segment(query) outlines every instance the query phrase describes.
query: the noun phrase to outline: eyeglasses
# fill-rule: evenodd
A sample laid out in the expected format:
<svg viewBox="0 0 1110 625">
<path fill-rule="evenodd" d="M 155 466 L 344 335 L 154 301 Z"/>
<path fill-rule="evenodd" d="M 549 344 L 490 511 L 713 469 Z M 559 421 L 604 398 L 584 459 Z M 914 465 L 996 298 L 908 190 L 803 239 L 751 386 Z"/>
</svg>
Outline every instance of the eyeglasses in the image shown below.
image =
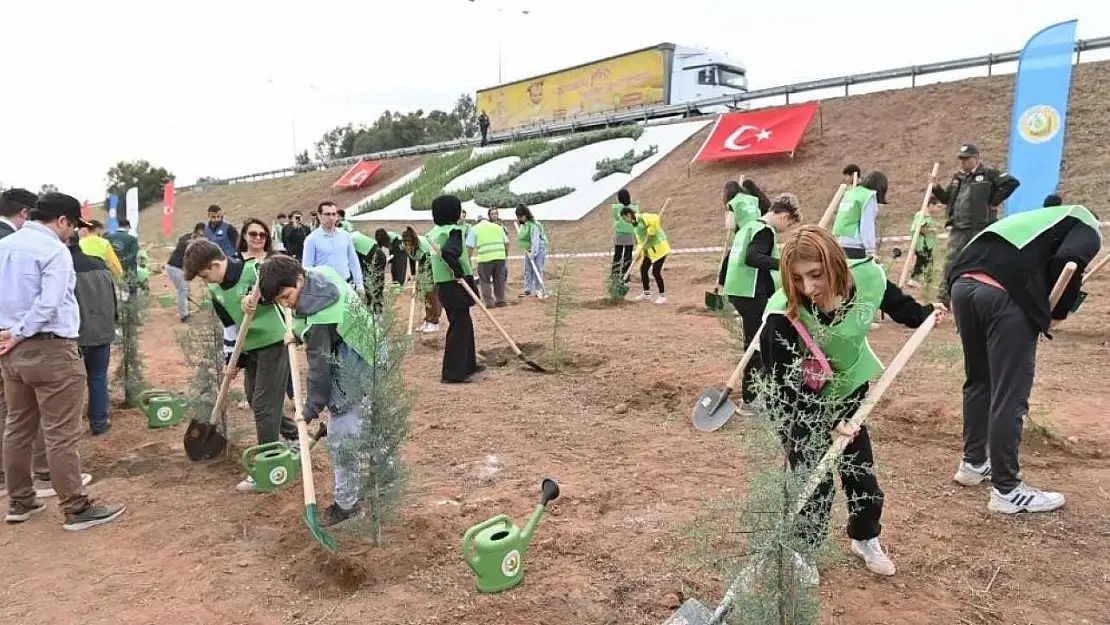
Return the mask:
<svg viewBox="0 0 1110 625">
<path fill-rule="evenodd" d="M 266 238 L 266 233 L 262 231 L 253 230 L 255 231 L 249 231 L 246 233 L 248 237 L 257 238 Z"/>
<path fill-rule="evenodd" d="M 338 213 L 336 212 L 325 212 L 320 214 L 323 216 L 328 217 L 334 217 L 338 215 Z"/>
</svg>

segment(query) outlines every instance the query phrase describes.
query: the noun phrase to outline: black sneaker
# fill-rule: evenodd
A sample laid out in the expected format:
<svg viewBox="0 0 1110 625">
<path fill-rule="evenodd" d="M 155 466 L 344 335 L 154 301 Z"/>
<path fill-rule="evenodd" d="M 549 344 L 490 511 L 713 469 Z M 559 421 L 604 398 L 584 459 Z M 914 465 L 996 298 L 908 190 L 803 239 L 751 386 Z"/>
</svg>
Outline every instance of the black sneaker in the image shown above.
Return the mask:
<svg viewBox="0 0 1110 625">
<path fill-rule="evenodd" d="M 89 506 L 80 512 L 67 514 L 63 529 L 70 531 L 78 531 L 83 530 L 113 521 L 123 514 L 126 510 L 125 506 L 121 505 L 104 506 L 96 505 L 90 502 Z"/>
<path fill-rule="evenodd" d="M 45 509 L 45 504 L 36 498 L 31 503 L 27 504 L 19 502 L 11 502 L 9 506 L 9 510 L 5 518 L 6 523 L 21 523 L 26 521 L 33 515 Z"/>
<path fill-rule="evenodd" d="M 341 508 L 337 503 L 333 503 L 324 510 L 318 517 L 321 527 L 328 527 L 336 525 L 359 515 L 361 511 L 361 506 L 358 502 L 350 509 Z"/>
</svg>

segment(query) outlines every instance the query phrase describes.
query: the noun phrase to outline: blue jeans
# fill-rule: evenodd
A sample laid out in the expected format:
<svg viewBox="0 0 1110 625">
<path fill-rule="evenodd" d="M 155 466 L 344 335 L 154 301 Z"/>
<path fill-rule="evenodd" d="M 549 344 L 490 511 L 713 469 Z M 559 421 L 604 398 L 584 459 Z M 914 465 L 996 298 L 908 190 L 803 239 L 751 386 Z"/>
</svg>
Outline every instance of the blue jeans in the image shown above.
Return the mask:
<svg viewBox="0 0 1110 625">
<path fill-rule="evenodd" d="M 88 417 L 90 429 L 95 432 L 103 431 L 107 426 L 109 418 L 109 385 L 108 372 L 110 360 L 110 344 L 81 347 L 87 376 L 88 400 Z"/>
<path fill-rule="evenodd" d="M 525 293 L 534 294 L 542 290 L 541 283 L 544 272 L 547 253 L 546 247 L 540 247 L 535 252 L 534 263 L 529 261 L 527 257 L 524 260 L 524 273 Z"/>
</svg>

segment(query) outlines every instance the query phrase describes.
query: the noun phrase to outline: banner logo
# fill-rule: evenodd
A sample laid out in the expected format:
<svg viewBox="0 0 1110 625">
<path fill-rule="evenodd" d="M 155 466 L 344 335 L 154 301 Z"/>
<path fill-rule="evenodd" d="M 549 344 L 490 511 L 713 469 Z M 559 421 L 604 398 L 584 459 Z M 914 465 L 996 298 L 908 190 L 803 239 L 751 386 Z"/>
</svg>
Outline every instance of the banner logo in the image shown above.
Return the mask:
<svg viewBox="0 0 1110 625">
<path fill-rule="evenodd" d="M 1061 126 L 1060 114 L 1050 105 L 1035 105 L 1025 110 L 1019 118 L 1018 129 L 1021 136 L 1025 141 L 1038 144 L 1048 142 L 1059 133 Z"/>
</svg>

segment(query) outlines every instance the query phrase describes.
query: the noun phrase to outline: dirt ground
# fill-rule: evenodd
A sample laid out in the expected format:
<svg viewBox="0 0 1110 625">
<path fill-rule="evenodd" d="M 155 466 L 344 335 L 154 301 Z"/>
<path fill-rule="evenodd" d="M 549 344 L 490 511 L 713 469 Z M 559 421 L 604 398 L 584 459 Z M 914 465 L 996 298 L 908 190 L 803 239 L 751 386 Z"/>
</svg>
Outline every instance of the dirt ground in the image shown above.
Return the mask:
<svg viewBox="0 0 1110 625">
<path fill-rule="evenodd" d="M 712 254 L 675 256 L 667 267 L 670 304 L 602 304 L 604 260 L 586 259 L 570 264 L 563 300 L 573 304 L 561 330 L 571 350 L 566 371 L 547 376 L 530 372 L 510 358 L 491 325 L 474 309 L 478 345 L 492 365 L 476 384 L 445 387 L 438 382 L 443 333 L 417 340 L 406 367 L 419 394 L 406 451 L 412 490 L 385 548 L 371 548 L 344 534 L 341 555 L 329 557 L 311 538 L 301 519 L 300 484 L 270 495 L 237 494 L 239 443 L 230 462 L 190 463 L 180 446 L 184 425 L 152 431 L 138 412 L 115 408 L 110 436 L 82 439 L 81 449 L 94 496 L 130 507 L 120 521 L 82 533 L 63 532 L 56 503 L 29 523 L 0 527 L 0 623 L 186 624 L 299 625 L 365 624 L 646 625 L 661 623 L 671 611 L 665 596 L 673 590 L 714 605 L 723 592 L 723 575 L 691 565 L 684 529 L 708 496 L 742 496 L 748 471 L 739 441 L 746 424 L 738 418 L 716 434 L 696 433 L 688 422 L 693 403 L 704 388 L 721 385 L 738 357 L 719 321 L 700 306 L 718 259 Z M 1069 504 L 1058 513 L 1007 519 L 986 511 L 987 487 L 964 489 L 950 480 L 960 456 L 960 349 L 951 324 L 937 328 L 872 418 L 886 506 L 883 539 L 900 571 L 893 579 L 871 576 L 847 551 L 841 525 L 831 529 L 836 555 L 822 565 L 823 624 L 865 625 L 1106 623 L 1110 594 L 1110 424 L 1098 408 L 1110 395 L 1101 373 L 1110 363 L 1106 324 L 1110 308 L 1109 272 L 1091 283 L 1092 298 L 1040 348 L 1037 382 L 1021 459 L 1029 482 L 1066 492 Z M 545 475 L 558 479 L 564 495 L 550 506 L 528 553 L 524 585 L 501 595 L 480 595 L 459 551 L 463 531 L 487 517 L 506 512 L 522 525 L 538 499 L 539 483 Z M 189 377 L 173 339 L 181 327 L 172 310 L 155 307 L 142 337 L 148 380 L 157 387 L 185 390 Z M 550 362 L 553 300 L 532 299 L 496 311 L 523 348 L 541 362 Z M 876 350 L 888 360 L 911 332 L 887 322 L 872 335 Z M 327 453 L 315 454 L 315 474 L 322 504 L 331 502 Z M 232 419 L 239 430 L 249 432 L 249 416 L 236 410 Z M 558 286 L 562 265 L 551 261 L 547 280 Z M 170 292 L 164 275 L 151 277 L 155 293 Z M 521 266 L 510 267 L 515 296 Z"/>
</svg>

